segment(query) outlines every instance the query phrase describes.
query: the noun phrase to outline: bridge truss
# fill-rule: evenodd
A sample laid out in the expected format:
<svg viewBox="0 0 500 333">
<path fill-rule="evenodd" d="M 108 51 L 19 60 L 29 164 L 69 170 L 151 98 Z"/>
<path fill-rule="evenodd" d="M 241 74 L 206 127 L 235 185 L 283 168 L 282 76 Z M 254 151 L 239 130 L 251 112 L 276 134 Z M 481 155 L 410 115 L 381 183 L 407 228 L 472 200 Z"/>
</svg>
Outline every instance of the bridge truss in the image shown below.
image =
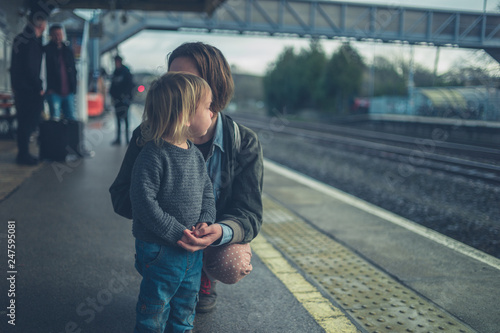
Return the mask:
<svg viewBox="0 0 500 333">
<path fill-rule="evenodd" d="M 174 31 L 187 29 L 201 32 L 245 34 L 260 34 L 268 36 L 290 36 L 328 38 L 362 41 L 376 41 L 398 43 L 423 44 L 439 46 L 451 46 L 465 48 L 485 49 L 498 61 L 500 57 L 500 14 L 494 13 L 472 12 L 417 8 L 400 6 L 360 4 L 332 1 L 280 0 L 228 0 L 220 5 L 211 16 L 203 13 L 138 11 L 108 11 L 101 16 L 99 26 L 101 32 L 99 45 L 101 54 L 111 50 L 124 40 L 145 29 L 168 30 Z"/>
</svg>

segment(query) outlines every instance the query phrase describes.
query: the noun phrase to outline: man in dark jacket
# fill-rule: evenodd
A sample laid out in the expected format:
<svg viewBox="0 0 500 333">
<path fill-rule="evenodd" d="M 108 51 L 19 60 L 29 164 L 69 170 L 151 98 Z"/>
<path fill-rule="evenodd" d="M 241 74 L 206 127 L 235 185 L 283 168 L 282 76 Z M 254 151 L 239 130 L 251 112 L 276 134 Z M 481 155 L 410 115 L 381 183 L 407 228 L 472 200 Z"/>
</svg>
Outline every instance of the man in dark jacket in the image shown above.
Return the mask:
<svg viewBox="0 0 500 333">
<path fill-rule="evenodd" d="M 132 98 L 133 80 L 130 71 L 123 63 L 123 59 L 118 55 L 114 57 L 115 63 L 115 69 L 113 73 L 111 86 L 110 89 L 110 94 L 114 101 L 115 113 L 117 121 L 117 133 L 116 140 L 111 144 L 117 145 L 121 144 L 121 121 L 123 120 L 125 124 L 125 135 L 126 143 L 129 144 L 129 134 L 128 111 Z"/>
<path fill-rule="evenodd" d="M 47 19 L 42 16 L 36 15 L 30 17 L 27 24 L 22 33 L 16 36 L 13 42 L 12 50 L 10 74 L 16 109 L 16 115 L 18 124 L 17 133 L 17 137 L 18 155 L 16 160 L 18 164 L 27 165 L 34 165 L 38 163 L 37 159 L 29 153 L 29 143 L 30 137 L 37 127 L 43 107 L 43 95 L 44 93 L 40 74 L 43 51 L 41 37 L 47 25 Z"/>
<path fill-rule="evenodd" d="M 73 52 L 64 40 L 64 36 L 63 27 L 58 24 L 54 24 L 49 28 L 50 42 L 45 46 L 46 60 L 47 90 L 46 97 L 49 105 L 50 115 L 52 119 L 57 120 L 60 118 L 61 110 L 65 119 L 72 120 L 76 120 L 75 112 L 74 99 L 76 91 L 76 70 Z"/>
</svg>

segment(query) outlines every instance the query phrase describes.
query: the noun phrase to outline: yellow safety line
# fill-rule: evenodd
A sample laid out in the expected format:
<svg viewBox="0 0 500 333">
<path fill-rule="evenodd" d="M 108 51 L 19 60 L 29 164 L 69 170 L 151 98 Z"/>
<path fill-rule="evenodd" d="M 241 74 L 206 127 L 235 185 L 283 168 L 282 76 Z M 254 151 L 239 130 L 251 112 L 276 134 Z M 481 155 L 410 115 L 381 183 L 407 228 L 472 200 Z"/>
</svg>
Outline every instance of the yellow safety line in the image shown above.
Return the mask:
<svg viewBox="0 0 500 333">
<path fill-rule="evenodd" d="M 288 262 L 263 236 L 260 235 L 251 242 L 252 249 L 272 272 L 280 280 L 311 315 L 320 326 L 328 333 L 344 333 L 359 332 L 345 314 L 337 308 L 326 298 L 295 269 Z"/>
</svg>

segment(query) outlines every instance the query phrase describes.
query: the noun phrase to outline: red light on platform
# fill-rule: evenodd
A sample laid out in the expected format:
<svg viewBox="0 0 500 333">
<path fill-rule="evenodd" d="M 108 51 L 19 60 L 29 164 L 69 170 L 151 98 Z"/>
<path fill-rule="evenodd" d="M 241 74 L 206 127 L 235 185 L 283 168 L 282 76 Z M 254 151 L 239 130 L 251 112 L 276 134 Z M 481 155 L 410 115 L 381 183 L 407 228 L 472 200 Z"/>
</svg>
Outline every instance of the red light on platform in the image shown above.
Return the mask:
<svg viewBox="0 0 500 333">
<path fill-rule="evenodd" d="M 137 90 L 139 90 L 137 91 L 141 93 L 144 92 L 145 88 L 144 85 L 139 85 L 141 86 L 138 86 Z"/>
</svg>

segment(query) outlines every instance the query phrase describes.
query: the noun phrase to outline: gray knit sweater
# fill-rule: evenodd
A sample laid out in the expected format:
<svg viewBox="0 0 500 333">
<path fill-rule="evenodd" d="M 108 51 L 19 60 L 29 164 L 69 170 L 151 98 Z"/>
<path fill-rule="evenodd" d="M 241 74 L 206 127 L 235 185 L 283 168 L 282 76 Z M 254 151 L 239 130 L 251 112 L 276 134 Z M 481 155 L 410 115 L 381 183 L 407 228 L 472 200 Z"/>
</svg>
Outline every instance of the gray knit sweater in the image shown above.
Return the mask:
<svg viewBox="0 0 500 333">
<path fill-rule="evenodd" d="M 182 237 L 184 229 L 189 229 L 199 222 L 214 223 L 216 215 L 212 184 L 207 173 L 204 159 L 200 151 L 190 142 L 187 150 L 165 142 L 160 147 L 152 142 L 147 142 L 141 151 L 134 165 L 132 173 L 130 193 L 133 215 L 133 235 L 138 239 L 163 245 L 174 245 Z"/>
</svg>

